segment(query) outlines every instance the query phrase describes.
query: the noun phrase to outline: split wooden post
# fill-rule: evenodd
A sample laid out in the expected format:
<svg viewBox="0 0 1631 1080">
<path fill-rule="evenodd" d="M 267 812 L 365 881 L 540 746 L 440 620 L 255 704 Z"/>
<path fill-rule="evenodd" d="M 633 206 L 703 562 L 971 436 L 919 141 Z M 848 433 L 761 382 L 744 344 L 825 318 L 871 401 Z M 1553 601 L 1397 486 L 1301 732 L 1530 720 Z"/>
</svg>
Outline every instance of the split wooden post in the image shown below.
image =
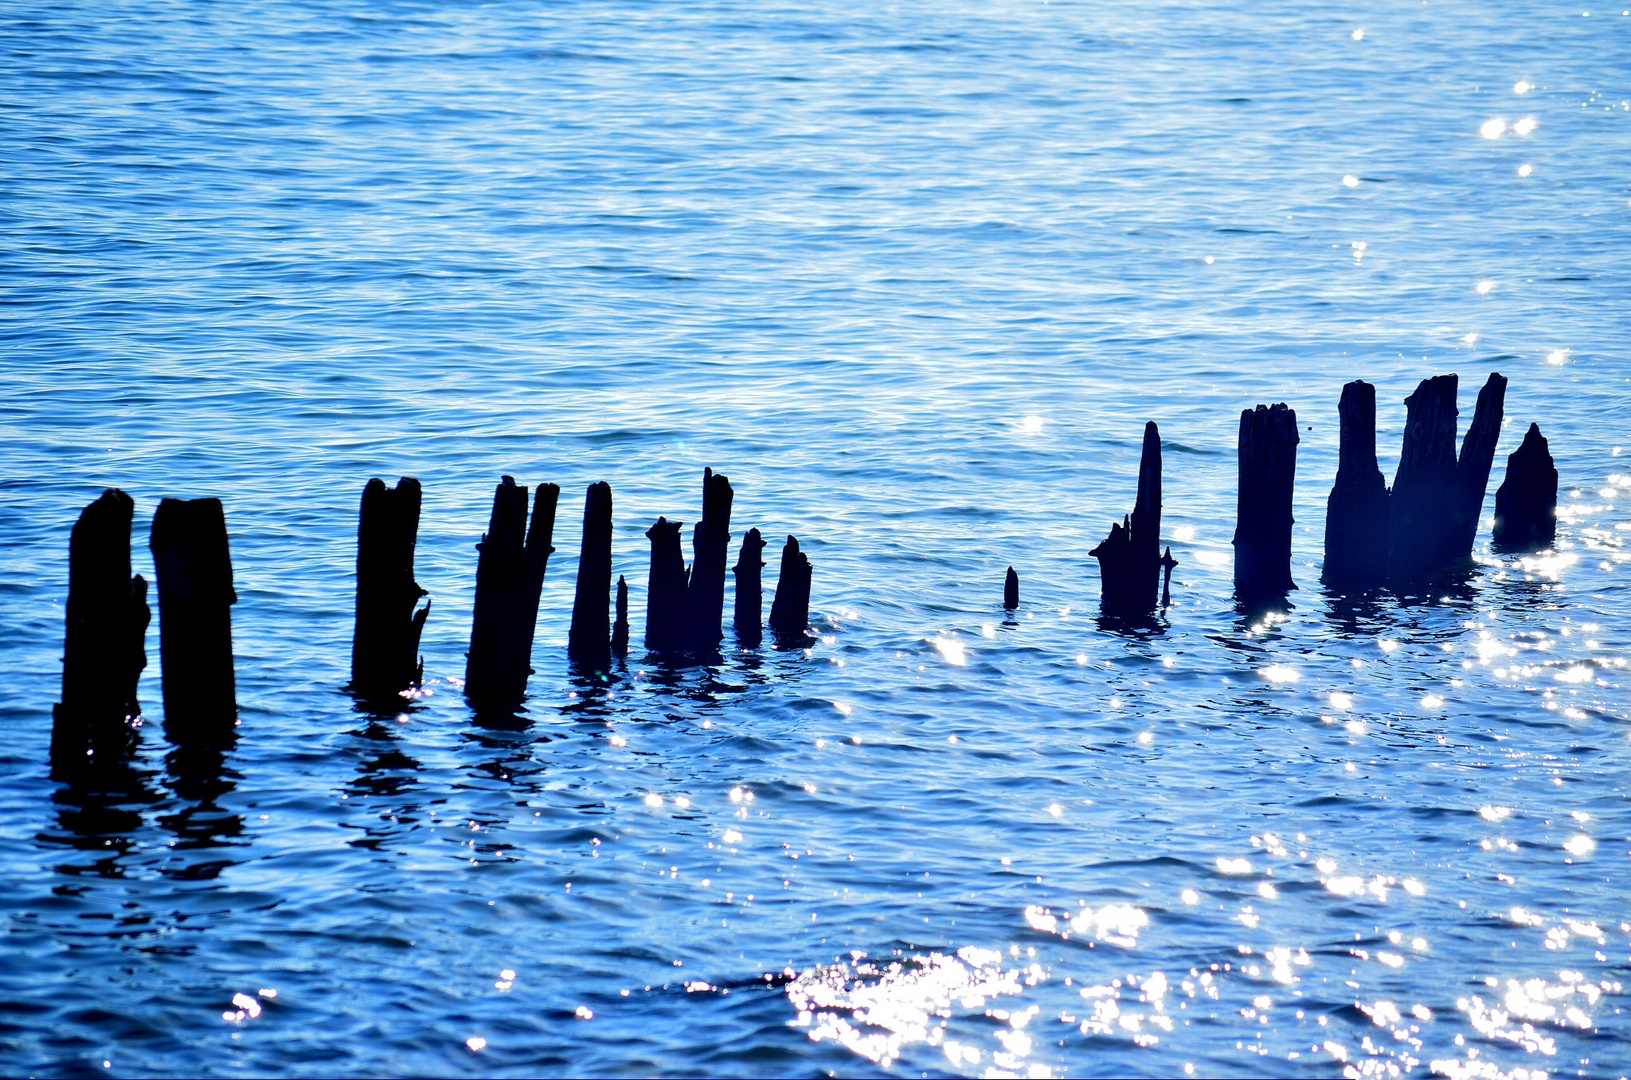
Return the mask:
<svg viewBox="0 0 1631 1080">
<path fill-rule="evenodd" d="M 418 648 L 430 605 L 415 611 L 420 599 L 428 595 L 414 579 L 414 555 L 423 494 L 417 479 L 404 477 L 391 489 L 378 477 L 367 482 L 361 500 L 358 537 L 356 602 L 351 687 L 364 700 L 388 702 L 422 681 L 423 667 Z"/>
<path fill-rule="evenodd" d="M 1292 504 L 1298 435 L 1296 415 L 1284 402 L 1268 406 L 1261 405 L 1241 412 L 1237 450 L 1238 461 L 1237 526 L 1234 538 L 1234 582 L 1237 595 L 1250 596 L 1281 594 L 1296 588 L 1290 570 L 1293 517 Z"/>
<path fill-rule="evenodd" d="M 687 650 L 695 653 L 706 654 L 715 652 L 723 638 L 723 616 L 725 580 L 727 570 L 730 517 L 734 493 L 727 477 L 705 468 L 703 487 L 703 515 L 693 532 L 693 559 L 687 590 Z"/>
<path fill-rule="evenodd" d="M 1536 424 L 1532 423 L 1518 449 L 1508 456 L 1505 479 L 1496 493 L 1493 544 L 1499 549 L 1515 552 L 1539 550 L 1550 546 L 1555 541 L 1557 493 L 1559 478 L 1547 441 Z"/>
<path fill-rule="evenodd" d="M 733 570 L 735 581 L 734 606 L 734 630 L 739 642 L 749 647 L 757 645 L 762 639 L 762 571 L 764 564 L 762 557 L 766 545 L 758 528 L 752 528 L 745 534 L 739 553 L 739 559 Z"/>
<path fill-rule="evenodd" d="M 1013 567 L 1009 566 L 1006 572 L 1004 587 L 1004 599 L 1003 604 L 1004 608 L 1011 611 L 1020 607 L 1019 579 L 1017 573 Z"/>
<path fill-rule="evenodd" d="M 606 668 L 611 656 L 609 610 L 611 596 L 613 499 L 610 484 L 603 481 L 589 485 L 586 494 L 582 540 L 567 654 L 572 662 L 597 668 Z"/>
<path fill-rule="evenodd" d="M 803 647 L 812 641 L 809 632 L 809 608 L 812 580 L 812 566 L 795 537 L 789 534 L 783 549 L 777 586 L 772 605 L 769 622 L 780 647 Z"/>
<path fill-rule="evenodd" d="M 645 534 L 651 541 L 651 557 L 648 583 L 645 644 L 649 650 L 662 653 L 679 651 L 684 648 L 687 580 L 680 540 L 681 522 L 660 517 Z"/>
<path fill-rule="evenodd" d="M 1386 579 L 1390 513 L 1390 496 L 1376 457 L 1376 408 L 1375 387 L 1358 379 L 1344 386 L 1339 404 L 1340 434 L 1338 473 L 1328 499 L 1324 546 L 1325 554 L 1323 575 L 1326 582 L 1339 589 L 1365 590 L 1381 585 Z"/>
<path fill-rule="evenodd" d="M 1116 619 L 1138 619 L 1148 617 L 1156 611 L 1164 563 L 1159 543 L 1161 507 L 1161 449 L 1159 432 L 1156 423 L 1148 422 L 1143 439 L 1137 496 L 1133 513 L 1120 524 L 1112 524 L 1109 536 L 1088 554 L 1099 560 L 1101 576 L 1101 610 L 1105 617 Z M 1164 558 L 1170 561 L 1170 547 Z"/>
<path fill-rule="evenodd" d="M 506 475 L 496 488 L 489 527 L 478 547 L 477 579 L 470 646 L 465 676 L 465 696 L 480 706 L 513 707 L 524 699 L 535 632 L 540 593 L 552 548 L 552 538 L 559 492 L 557 484 L 542 484 L 537 488 L 529 526 L 527 511 L 527 489 Z"/>
<path fill-rule="evenodd" d="M 616 615 L 611 638 L 611 653 L 618 658 L 626 658 L 628 653 L 630 628 L 628 614 L 629 603 L 627 582 L 622 574 L 618 577 L 615 607 Z"/>
<path fill-rule="evenodd" d="M 70 534 L 69 577 L 61 702 L 54 706 L 51 751 L 52 772 L 60 778 L 74 775 L 90 765 L 119 760 L 134 747 L 136 731 L 131 722 L 141 712 L 137 695 L 138 681 L 146 663 L 144 636 L 150 620 L 145 579 L 131 572 L 130 536 L 134 509 L 133 499 L 119 489 L 109 489 L 82 511 Z"/>
<path fill-rule="evenodd" d="M 230 609 L 237 599 L 233 584 L 229 545 L 222 505 L 218 499 L 162 499 L 153 519 L 150 541 L 156 571 L 160 629 L 161 678 L 167 735 L 177 744 L 220 748 L 231 743 L 237 723 Z"/>
</svg>

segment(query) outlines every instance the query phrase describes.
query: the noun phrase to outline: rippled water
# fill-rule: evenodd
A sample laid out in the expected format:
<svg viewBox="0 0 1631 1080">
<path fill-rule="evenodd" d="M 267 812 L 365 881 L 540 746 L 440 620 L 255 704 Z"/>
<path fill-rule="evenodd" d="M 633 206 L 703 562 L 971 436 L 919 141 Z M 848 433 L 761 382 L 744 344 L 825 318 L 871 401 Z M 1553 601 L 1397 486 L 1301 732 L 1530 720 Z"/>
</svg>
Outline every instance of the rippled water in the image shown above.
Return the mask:
<svg viewBox="0 0 1631 1080">
<path fill-rule="evenodd" d="M 0 1067 L 12 1074 L 820 1073 L 1611 1076 L 1629 1071 L 1631 936 L 1630 461 L 1631 15 L 1556 5 L 744 4 L 190 5 L 1 3 L 0 612 L 6 680 L 0 799 Z M 80 508 L 112 484 L 138 499 L 137 569 L 148 573 L 145 524 L 161 496 L 221 496 L 232 534 L 241 736 L 217 777 L 189 774 L 149 723 L 134 795 L 86 796 L 48 779 L 49 708 L 58 695 L 68 532 Z M 1564 477 L 1559 550 L 1531 560 L 1490 558 L 1447 596 L 1350 602 L 1317 586 L 1341 383 L 1360 376 L 1378 384 L 1384 471 L 1393 473 L 1405 397 L 1422 376 L 1459 371 L 1464 408 L 1491 369 L 1512 379 L 1493 489 L 1524 425 L 1541 422 Z M 705 464 L 731 475 L 736 531 L 796 532 L 813 558 L 819 644 L 808 652 L 738 652 L 713 669 L 665 670 L 636 654 L 609 689 L 573 682 L 564 659 L 580 491 L 604 478 L 616 491 L 615 561 L 643 611 L 647 527 L 658 514 L 695 520 Z M 478 540 L 499 474 L 565 489 L 524 719 L 478 725 L 459 695 Z M 423 698 L 371 717 L 347 698 L 356 502 L 370 475 L 425 483 L 417 578 L 432 593 Z M 1237 411 L 1278 399 L 1298 410 L 1302 430 L 1292 604 L 1282 614 L 1238 613 L 1229 592 Z M 1166 529 L 1180 564 L 1167 626 L 1134 638 L 1099 628 L 1092 546 L 1131 505 L 1142 422 L 1166 436 Z M 1002 570 L 1019 568 L 1026 604 L 1012 621 L 1000 612 Z M 159 718 L 156 636 L 142 699 Z"/>
</svg>

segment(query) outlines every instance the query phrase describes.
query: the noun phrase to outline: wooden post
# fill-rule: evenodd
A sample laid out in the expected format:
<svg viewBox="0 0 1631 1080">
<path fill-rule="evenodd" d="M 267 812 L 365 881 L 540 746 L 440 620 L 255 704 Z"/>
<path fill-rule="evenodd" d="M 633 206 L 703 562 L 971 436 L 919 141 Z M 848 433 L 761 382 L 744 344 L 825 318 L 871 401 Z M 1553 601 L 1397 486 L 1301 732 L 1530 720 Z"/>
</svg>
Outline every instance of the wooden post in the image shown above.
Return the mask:
<svg viewBox="0 0 1631 1080">
<path fill-rule="evenodd" d="M 687 649 L 695 653 L 706 654 L 716 652 L 723 637 L 723 616 L 725 580 L 727 570 L 730 517 L 734 493 L 727 477 L 705 468 L 703 491 L 703 515 L 693 531 L 693 559 L 687 591 Z"/>
<path fill-rule="evenodd" d="M 782 554 L 779 577 L 770 615 L 770 626 L 780 647 L 805 647 L 813 640 L 809 632 L 809 605 L 812 581 L 812 566 L 795 537 L 789 534 Z"/>
<path fill-rule="evenodd" d="M 1502 550 L 1516 552 L 1539 550 L 1551 546 L 1555 539 L 1557 494 L 1559 478 L 1548 444 L 1537 424 L 1531 423 L 1520 447 L 1508 457 L 1505 479 L 1496 494 L 1493 545 Z"/>
<path fill-rule="evenodd" d="M 611 487 L 607 482 L 597 482 L 587 487 L 582 542 L 568 647 L 569 658 L 575 663 L 603 669 L 608 665 L 611 656 L 608 608 L 611 596 L 613 501 Z"/>
<path fill-rule="evenodd" d="M 1296 587 L 1290 573 L 1291 539 L 1293 522 L 1292 503 L 1298 436 L 1295 413 L 1283 402 L 1271 406 L 1261 405 L 1241 413 L 1237 449 L 1238 462 L 1237 525 L 1235 536 L 1234 582 L 1237 595 L 1250 596 L 1281 594 Z"/>
<path fill-rule="evenodd" d="M 1151 422 L 1146 425 L 1143 440 L 1137 497 L 1133 513 L 1120 524 L 1112 524 L 1109 536 L 1088 554 L 1099 560 L 1101 576 L 1101 609 L 1104 616 L 1113 619 L 1140 619 L 1155 613 L 1161 582 L 1162 561 L 1159 542 L 1161 506 L 1161 449 L 1158 426 Z"/>
<path fill-rule="evenodd" d="M 230 606 L 238 600 L 233 585 L 229 545 L 222 505 L 218 499 L 176 500 L 162 499 L 153 519 L 150 541 L 156 571 L 160 629 L 161 677 L 167 735 L 177 744 L 219 747 L 232 743 L 237 722 L 231 631 Z"/>
<path fill-rule="evenodd" d="M 1339 467 L 1328 501 L 1325 534 L 1324 581 L 1339 589 L 1365 590 L 1381 585 L 1386 579 L 1390 513 L 1389 491 L 1377 463 L 1375 387 L 1357 380 L 1344 385 L 1339 405 L 1340 429 Z"/>
<path fill-rule="evenodd" d="M 136 692 L 146 661 L 144 635 L 150 620 L 145 579 L 131 573 L 130 535 L 134 508 L 133 500 L 121 490 L 109 489 L 82 511 L 70 534 L 69 577 L 61 702 L 54 707 L 51 755 L 53 776 L 71 778 L 90 765 L 120 761 L 134 747 L 136 732 L 131 720 L 141 714 Z"/>
<path fill-rule="evenodd" d="M 356 602 L 351 689 L 365 700 L 386 702 L 398 699 L 401 692 L 421 682 L 423 668 L 418 649 L 429 606 L 415 610 L 426 591 L 414 580 L 414 557 L 422 497 L 421 485 L 415 478 L 401 478 L 393 490 L 376 477 L 366 484 L 361 501 L 358 538 Z"/>
<path fill-rule="evenodd" d="M 734 608 L 734 630 L 739 643 L 749 647 L 758 645 L 762 639 L 762 555 L 766 545 L 759 530 L 753 527 L 745 534 L 739 553 L 739 559 L 733 570 L 735 581 Z"/>
<path fill-rule="evenodd" d="M 1017 573 L 1011 565 L 1007 569 L 1004 586 L 1004 599 L 1003 604 L 1004 608 L 1011 611 L 1020 607 L 1019 580 Z"/>
<path fill-rule="evenodd" d="M 626 658 L 629 646 L 628 589 L 624 575 L 619 575 L 615 601 L 616 616 L 612 631 L 611 644 L 611 653 L 618 658 Z"/>
<path fill-rule="evenodd" d="M 483 706 L 512 707 L 524 700 L 542 583 L 547 569 L 559 492 L 557 484 L 542 484 L 536 491 L 530 525 L 527 518 L 527 489 L 505 475 L 497 486 L 489 526 L 480 543 L 470 648 L 467 658 L 465 694 L 473 702 Z"/>
<path fill-rule="evenodd" d="M 651 541 L 651 557 L 648 584 L 645 644 L 653 652 L 675 652 L 684 649 L 687 581 L 680 539 L 681 522 L 660 517 L 646 535 Z"/>
</svg>

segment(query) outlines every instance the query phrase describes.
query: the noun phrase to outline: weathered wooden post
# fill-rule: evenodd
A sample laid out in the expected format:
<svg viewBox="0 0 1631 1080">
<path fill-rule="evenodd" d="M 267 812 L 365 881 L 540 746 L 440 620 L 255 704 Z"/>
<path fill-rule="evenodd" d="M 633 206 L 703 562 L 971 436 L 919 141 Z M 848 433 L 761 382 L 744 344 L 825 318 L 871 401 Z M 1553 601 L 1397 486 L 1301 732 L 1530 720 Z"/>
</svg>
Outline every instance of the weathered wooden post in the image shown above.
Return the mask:
<svg viewBox="0 0 1631 1080">
<path fill-rule="evenodd" d="M 611 487 L 606 481 L 589 485 L 586 495 L 582 543 L 567 654 L 572 662 L 597 668 L 607 667 L 611 653 L 608 608 L 611 596 L 613 501 Z"/>
<path fill-rule="evenodd" d="M 735 580 L 734 609 L 734 629 L 739 642 L 748 647 L 756 646 L 762 639 L 762 555 L 766 545 L 758 528 L 751 528 L 745 535 L 740 549 L 738 562 L 733 569 Z"/>
<path fill-rule="evenodd" d="M 1492 373 L 1479 395 L 1473 420 L 1466 433 L 1458 460 L 1455 449 L 1457 376 L 1447 375 L 1423 380 L 1407 402 L 1407 420 L 1400 461 L 1391 494 L 1388 576 L 1391 583 L 1406 585 L 1423 582 L 1468 565 L 1502 418 L 1506 378 Z"/>
<path fill-rule="evenodd" d="M 156 570 L 160 631 L 161 677 L 167 736 L 180 745 L 224 747 L 233 741 L 237 722 L 230 611 L 237 598 L 233 585 L 228 536 L 221 501 L 213 498 L 181 500 L 163 498 L 153 518 L 150 543 Z"/>
<path fill-rule="evenodd" d="M 1009 566 L 1006 573 L 1004 587 L 1004 598 L 1003 605 L 1005 609 L 1012 611 L 1020 606 L 1019 581 L 1017 573 L 1013 567 Z"/>
<path fill-rule="evenodd" d="M 423 680 L 419 643 L 430 605 L 416 611 L 420 599 L 428 594 L 414 580 L 414 558 L 422 498 L 421 486 L 416 479 L 403 477 L 393 489 L 376 477 L 366 484 L 361 501 L 358 537 L 356 602 L 351 687 L 363 700 L 388 702 Z"/>
<path fill-rule="evenodd" d="M 513 707 L 524 699 L 535 632 L 540 593 L 552 547 L 552 536 L 559 493 L 557 484 L 541 484 L 536 491 L 530 525 L 527 514 L 527 489 L 506 475 L 496 488 L 489 528 L 478 546 L 477 584 L 465 681 L 465 695 L 478 706 Z"/>
<path fill-rule="evenodd" d="M 693 533 L 693 559 L 687 590 L 687 649 L 693 653 L 706 654 L 715 652 L 723 638 L 723 616 L 725 581 L 727 569 L 730 518 L 734 492 L 727 477 L 705 468 L 703 490 L 703 514 Z"/>
<path fill-rule="evenodd" d="M 1493 544 L 1499 549 L 1515 552 L 1539 550 L 1549 546 L 1555 541 L 1557 496 L 1559 477 L 1548 444 L 1537 424 L 1531 423 L 1520 447 L 1509 456 L 1504 481 L 1496 493 Z"/>
<path fill-rule="evenodd" d="M 789 534 L 783 550 L 777 587 L 773 599 L 769 623 L 780 647 L 805 647 L 812 639 L 809 630 L 809 605 L 812 582 L 812 566 L 795 537 Z"/>
<path fill-rule="evenodd" d="M 1161 452 L 1159 432 L 1156 423 L 1148 422 L 1144 432 L 1137 496 L 1133 513 L 1120 524 L 1112 524 L 1109 536 L 1088 554 L 1099 560 L 1101 576 L 1101 610 L 1105 617 L 1115 619 L 1138 619 L 1148 617 L 1156 611 L 1163 563 L 1159 542 L 1161 507 Z"/>
<path fill-rule="evenodd" d="M 623 575 L 618 576 L 615 607 L 616 615 L 611 638 L 611 653 L 618 658 L 626 658 L 628 653 L 630 629 L 628 615 L 629 600 L 627 583 Z"/>
<path fill-rule="evenodd" d="M 1328 499 L 1325 532 L 1324 580 L 1337 589 L 1366 590 L 1380 585 L 1386 580 L 1390 505 L 1389 493 L 1376 458 L 1376 388 L 1358 379 L 1344 386 L 1339 405 L 1340 429 L 1339 464 L 1335 482 Z"/>
<path fill-rule="evenodd" d="M 1237 526 L 1234 538 L 1234 582 L 1237 595 L 1253 597 L 1282 593 L 1296 588 L 1290 573 L 1291 543 L 1293 521 L 1292 504 L 1298 436 L 1295 413 L 1284 402 L 1269 406 L 1260 405 L 1241 413 L 1237 450 L 1238 463 Z"/>
<path fill-rule="evenodd" d="M 131 721 L 141 712 L 137 695 L 138 681 L 146 663 L 144 636 L 150 620 L 145 579 L 131 572 L 130 538 L 134 501 L 121 490 L 109 489 L 82 511 L 70 534 L 69 577 L 61 702 L 54 706 L 51 757 L 53 775 L 66 780 L 91 765 L 119 760 L 134 747 L 136 731 Z"/>
<path fill-rule="evenodd" d="M 649 650 L 662 653 L 679 651 L 684 648 L 687 580 L 680 540 L 681 522 L 660 517 L 645 534 L 651 541 L 651 554 L 648 584 L 645 644 Z"/>
</svg>

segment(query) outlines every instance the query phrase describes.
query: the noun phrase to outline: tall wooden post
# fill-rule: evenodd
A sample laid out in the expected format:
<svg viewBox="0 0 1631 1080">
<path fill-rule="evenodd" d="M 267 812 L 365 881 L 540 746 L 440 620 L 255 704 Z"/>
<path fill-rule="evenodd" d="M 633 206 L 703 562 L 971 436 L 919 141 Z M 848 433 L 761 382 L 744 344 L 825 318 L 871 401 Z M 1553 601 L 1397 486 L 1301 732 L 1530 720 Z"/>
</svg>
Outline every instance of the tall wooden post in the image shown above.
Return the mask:
<svg viewBox="0 0 1631 1080">
<path fill-rule="evenodd" d="M 727 477 L 705 468 L 703 488 L 703 515 L 693 531 L 693 560 L 687 588 L 687 650 L 701 654 L 715 652 L 723 638 L 723 616 L 725 580 L 727 570 L 730 517 L 734 493 Z"/>
<path fill-rule="evenodd" d="M 777 586 L 770 614 L 770 626 L 781 647 L 802 647 L 810 642 L 809 625 L 809 605 L 812 582 L 812 566 L 795 537 L 789 534 L 783 550 Z"/>
<path fill-rule="evenodd" d="M 1020 606 L 1019 578 L 1014 568 L 1009 566 L 1006 572 L 1004 587 L 1004 598 L 1003 605 L 1006 610 L 1012 611 Z"/>
<path fill-rule="evenodd" d="M 236 601 L 224 513 L 219 499 L 162 499 L 153 519 L 150 544 L 156 568 L 160 631 L 161 681 L 165 707 L 165 732 L 178 744 L 215 747 L 227 746 L 234 738 L 237 721 L 230 610 Z"/>
<path fill-rule="evenodd" d="M 379 478 L 369 480 L 363 492 L 359 518 L 356 603 L 351 689 L 365 700 L 390 701 L 423 679 L 419 643 L 430 605 L 416 611 L 419 600 L 427 595 L 414 579 L 414 555 L 423 494 L 418 480 L 404 477 L 391 489 Z"/>
<path fill-rule="evenodd" d="M 1375 387 L 1358 379 L 1344 386 L 1339 405 L 1340 429 L 1339 464 L 1335 482 L 1328 498 L 1324 545 L 1325 555 L 1323 575 L 1327 583 L 1339 589 L 1365 590 L 1379 586 L 1386 580 L 1390 514 L 1390 496 L 1376 456 L 1376 410 Z"/>
<path fill-rule="evenodd" d="M 646 647 L 653 652 L 670 653 L 682 650 L 685 645 L 685 625 L 687 580 L 680 540 L 681 522 L 660 517 L 645 535 L 652 541 L 648 584 L 645 641 Z"/>
<path fill-rule="evenodd" d="M 1531 423 L 1520 447 L 1509 456 L 1504 481 L 1496 493 L 1493 545 L 1501 550 L 1517 552 L 1538 550 L 1551 546 L 1555 539 L 1557 494 L 1559 478 L 1547 441 L 1536 424 Z"/>
<path fill-rule="evenodd" d="M 762 639 L 762 571 L 764 564 L 762 555 L 766 545 L 758 528 L 752 528 L 745 534 L 739 553 L 739 559 L 733 570 L 735 581 L 734 608 L 734 629 L 739 643 L 749 647 L 757 646 Z"/>
<path fill-rule="evenodd" d="M 1137 497 L 1133 513 L 1120 524 L 1112 524 L 1109 536 L 1088 554 L 1099 560 L 1101 576 L 1101 608 L 1104 616 L 1115 619 L 1137 619 L 1150 616 L 1156 611 L 1162 582 L 1163 559 L 1159 542 L 1161 510 L 1162 461 L 1159 431 L 1155 423 L 1148 422 L 1143 439 Z"/>
<path fill-rule="evenodd" d="M 467 658 L 465 694 L 471 701 L 483 706 L 512 707 L 524 700 L 535 632 L 540 593 L 552 548 L 552 537 L 559 492 L 557 484 L 542 484 L 537 489 L 529 527 L 527 515 L 527 489 L 505 475 L 496 489 L 489 527 L 478 547 L 477 581 L 470 646 Z"/>
<path fill-rule="evenodd" d="M 1244 597 L 1281 594 L 1296 587 L 1290 572 L 1291 544 L 1293 521 L 1292 504 L 1298 434 L 1295 412 L 1282 402 L 1269 407 L 1262 405 L 1241 412 L 1237 451 L 1238 461 L 1237 526 L 1233 541 L 1235 549 L 1234 578 L 1236 592 Z"/>
<path fill-rule="evenodd" d="M 576 663 L 604 669 L 611 655 L 608 607 L 611 597 L 613 501 L 611 487 L 606 481 L 590 484 L 586 494 L 582 542 L 568 647 L 569 658 Z"/>
</svg>

